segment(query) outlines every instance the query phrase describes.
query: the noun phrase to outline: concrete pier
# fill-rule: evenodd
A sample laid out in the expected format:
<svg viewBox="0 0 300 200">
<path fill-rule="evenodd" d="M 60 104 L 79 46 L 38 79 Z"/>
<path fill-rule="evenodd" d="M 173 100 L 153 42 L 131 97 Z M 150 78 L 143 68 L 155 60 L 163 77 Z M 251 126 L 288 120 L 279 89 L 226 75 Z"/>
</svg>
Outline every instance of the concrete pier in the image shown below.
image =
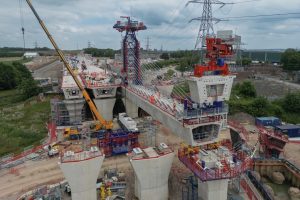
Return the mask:
<svg viewBox="0 0 300 200">
<path fill-rule="evenodd" d="M 69 115 L 70 124 L 78 124 L 82 122 L 82 111 L 85 101 L 84 99 L 69 99 L 67 100 L 63 100 L 64 103 L 68 111 Z"/>
<path fill-rule="evenodd" d="M 116 100 L 115 98 L 106 98 L 104 99 L 93 99 L 96 106 L 99 111 L 105 120 L 113 120 L 113 110 Z"/>
<path fill-rule="evenodd" d="M 132 118 L 137 118 L 138 116 L 138 106 L 134 103 L 128 98 L 124 99 L 124 97 L 122 100 L 125 106 L 126 112 L 128 115 L 129 116 Z"/>
<path fill-rule="evenodd" d="M 71 188 L 72 200 L 97 200 L 96 185 L 97 178 L 105 156 L 100 153 L 102 152 L 95 152 L 83 151 L 85 152 L 78 153 L 68 156 L 64 156 L 59 164 L 60 167 Z"/>
<path fill-rule="evenodd" d="M 198 180 L 198 195 L 199 199 L 204 200 L 226 200 L 227 198 L 228 183 L 229 179 L 223 179 L 211 181 L 207 181 L 203 182 L 199 179 Z"/>
<path fill-rule="evenodd" d="M 168 180 L 171 167 L 174 156 L 174 152 L 172 151 L 163 155 L 157 155 L 151 156 L 152 152 L 152 146 L 142 151 L 147 151 L 149 156 L 138 158 L 134 158 L 130 157 L 130 162 L 134 170 L 135 174 L 135 196 L 140 200 L 168 200 L 169 195 L 168 186 Z"/>
<path fill-rule="evenodd" d="M 96 88 L 92 89 L 93 94 L 96 99 L 103 98 L 115 98 L 116 94 L 116 91 L 117 87 L 107 87 L 103 88 Z"/>
</svg>

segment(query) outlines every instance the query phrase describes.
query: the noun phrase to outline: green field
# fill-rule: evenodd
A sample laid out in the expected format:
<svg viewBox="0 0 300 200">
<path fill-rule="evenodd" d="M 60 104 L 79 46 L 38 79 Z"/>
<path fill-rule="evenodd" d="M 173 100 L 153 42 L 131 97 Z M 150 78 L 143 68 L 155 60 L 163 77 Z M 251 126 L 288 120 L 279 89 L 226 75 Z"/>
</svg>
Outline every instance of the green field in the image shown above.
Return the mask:
<svg viewBox="0 0 300 200">
<path fill-rule="evenodd" d="M 41 139 L 45 138 L 47 135 L 46 122 L 48 121 L 50 113 L 50 104 L 48 99 L 42 102 L 38 102 L 35 97 L 23 101 L 23 96 L 19 94 L 18 90 L 8 90 L 4 91 L 0 91 L 0 156 L 10 153 L 17 153 L 22 152 L 23 148 L 32 145 L 38 145 Z"/>
<path fill-rule="evenodd" d="M 13 62 L 18 62 L 24 64 L 22 63 L 26 63 L 32 60 L 32 58 L 15 57 L 0 57 L 0 62 L 3 63 L 11 65 Z"/>
</svg>

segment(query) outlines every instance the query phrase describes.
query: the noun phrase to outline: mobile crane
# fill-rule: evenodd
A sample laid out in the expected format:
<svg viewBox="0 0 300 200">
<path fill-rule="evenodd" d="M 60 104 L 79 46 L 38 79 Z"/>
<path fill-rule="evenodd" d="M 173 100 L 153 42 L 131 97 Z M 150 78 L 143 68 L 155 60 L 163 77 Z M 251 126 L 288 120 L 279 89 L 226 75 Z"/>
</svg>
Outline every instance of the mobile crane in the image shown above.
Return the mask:
<svg viewBox="0 0 300 200">
<path fill-rule="evenodd" d="M 70 73 L 74 80 L 76 84 L 82 93 L 93 115 L 95 121 L 97 121 L 95 125 L 95 130 L 105 129 L 110 130 L 113 128 L 113 122 L 111 121 L 107 121 L 102 117 L 94 103 L 90 97 L 88 93 L 80 82 L 76 75 L 72 69 L 72 68 L 66 59 L 63 53 L 58 46 L 51 35 L 43 22 L 34 8 L 31 2 L 31 0 L 26 0 L 26 1 L 39 23 L 46 34 L 51 43 L 55 49 L 61 60 L 64 64 L 68 71 Z"/>
</svg>

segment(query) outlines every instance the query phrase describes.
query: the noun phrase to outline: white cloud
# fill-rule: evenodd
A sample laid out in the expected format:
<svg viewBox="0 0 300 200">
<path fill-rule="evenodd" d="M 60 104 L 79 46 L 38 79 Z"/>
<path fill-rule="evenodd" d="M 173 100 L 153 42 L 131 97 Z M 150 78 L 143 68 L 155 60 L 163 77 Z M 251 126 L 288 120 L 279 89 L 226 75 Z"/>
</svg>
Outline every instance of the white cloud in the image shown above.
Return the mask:
<svg viewBox="0 0 300 200">
<path fill-rule="evenodd" d="M 59 45 L 65 49 L 74 49 L 77 45 L 81 48 L 86 47 L 89 40 L 97 47 L 102 48 L 114 48 L 116 49 L 120 47 L 121 34 L 112 28 L 113 24 L 118 20 L 121 15 L 131 15 L 136 19 L 144 21 L 148 28 L 146 31 L 141 31 L 137 34 L 142 46 L 145 46 L 145 38 L 149 35 L 151 42 L 151 48 L 159 48 L 162 44 L 164 48 L 173 49 L 193 49 L 200 22 L 194 22 L 187 24 L 190 19 L 201 15 L 202 9 L 201 4 L 191 4 L 185 8 L 186 0 L 121 0 L 32 0 L 33 4 L 40 16 L 44 21 Z M 241 35 L 246 44 L 245 48 L 282 48 L 295 47 L 297 41 L 300 36 L 300 22 L 299 15 L 293 15 L 294 19 L 287 19 L 287 16 L 269 19 L 263 18 L 256 20 L 224 21 L 215 25 L 215 30 L 226 29 L 231 29 L 235 30 L 237 34 Z M 300 9 L 300 0 L 290 0 L 286 1 L 278 0 L 262 0 L 248 3 L 244 3 L 232 5 L 227 5 L 220 10 L 216 5 L 214 8 L 214 16 L 221 18 L 226 18 L 230 16 L 241 16 L 263 14 L 298 12 Z M 2 1 L 0 9 L 0 46 L 22 46 L 22 37 L 20 29 L 19 5 L 19 1 L 15 0 L 13 1 Z M 23 2 L 23 9 L 27 46 L 31 48 L 36 40 L 40 46 L 51 46 L 47 39 L 27 5 Z M 238 0 L 223 0 L 226 2 L 233 2 Z"/>
</svg>

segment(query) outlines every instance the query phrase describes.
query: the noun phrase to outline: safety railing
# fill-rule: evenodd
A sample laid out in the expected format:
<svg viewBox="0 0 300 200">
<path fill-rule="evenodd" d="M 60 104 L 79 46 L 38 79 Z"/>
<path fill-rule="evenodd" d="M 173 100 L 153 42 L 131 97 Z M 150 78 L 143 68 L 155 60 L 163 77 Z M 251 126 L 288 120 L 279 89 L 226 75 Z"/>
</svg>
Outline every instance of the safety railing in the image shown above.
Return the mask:
<svg viewBox="0 0 300 200">
<path fill-rule="evenodd" d="M 75 162 L 82 161 L 90 159 L 101 156 L 103 155 L 101 151 L 94 151 L 96 152 L 88 151 L 81 151 L 83 152 L 73 153 L 69 152 L 69 154 L 68 156 L 68 152 L 67 152 L 60 157 L 60 159 L 62 163 L 71 162 Z"/>
<path fill-rule="evenodd" d="M 244 172 L 252 166 L 252 159 L 248 157 L 247 157 L 243 160 L 239 160 L 235 163 L 233 167 L 231 166 L 226 167 L 222 168 L 211 169 L 205 168 L 199 165 L 197 161 L 199 160 L 194 157 L 190 155 L 186 155 L 183 151 L 183 150 L 179 149 L 178 152 L 178 157 L 181 162 L 185 165 L 202 181 L 207 181 L 223 179 L 228 179 L 233 178 L 240 175 L 240 174 Z"/>
</svg>

